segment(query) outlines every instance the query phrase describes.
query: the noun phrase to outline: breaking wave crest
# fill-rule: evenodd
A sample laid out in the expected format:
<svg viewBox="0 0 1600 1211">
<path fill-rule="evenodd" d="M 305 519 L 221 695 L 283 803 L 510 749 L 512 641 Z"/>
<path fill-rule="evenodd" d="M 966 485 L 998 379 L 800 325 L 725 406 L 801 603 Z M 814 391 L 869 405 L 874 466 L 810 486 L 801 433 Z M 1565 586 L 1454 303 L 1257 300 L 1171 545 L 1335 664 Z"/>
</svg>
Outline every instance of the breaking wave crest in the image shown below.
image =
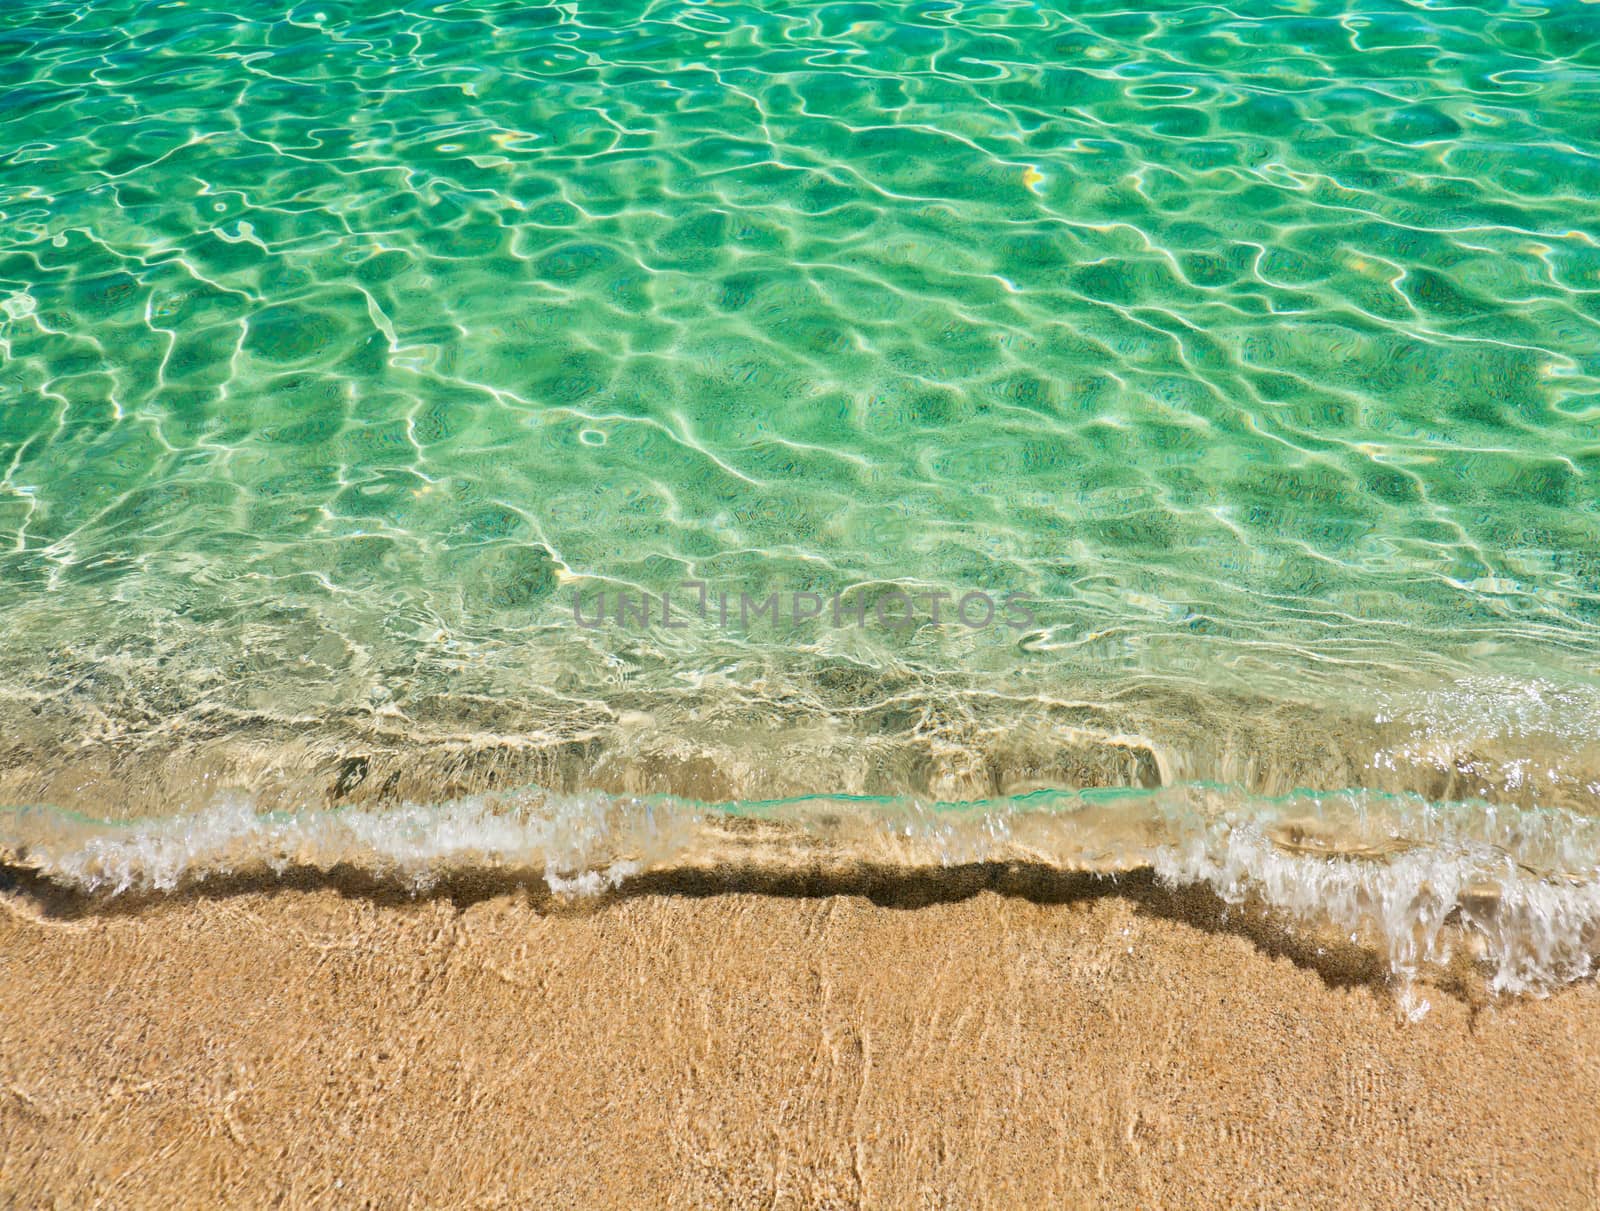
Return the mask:
<svg viewBox="0 0 1600 1211">
<path fill-rule="evenodd" d="M 760 875 L 826 875 L 866 869 L 910 879 L 933 868 L 1012 863 L 1046 871 L 1111 876 L 1144 870 L 1171 886 L 1204 885 L 1225 903 L 1265 912 L 1299 934 L 1371 948 L 1385 960 L 1406 1004 L 1413 981 L 1432 968 L 1474 964 L 1495 993 L 1540 993 L 1593 974 L 1600 939 L 1600 821 L 1562 809 L 1531 809 L 1352 790 L 1266 798 L 1221 785 L 1197 783 L 1154 790 L 1041 791 L 1005 799 L 943 804 L 908 798 L 828 797 L 713 805 L 675 798 L 550 793 L 536 788 L 377 811 L 356 808 L 260 812 L 245 794 L 229 794 L 193 814 L 111 823 L 41 807 L 0 813 L 0 862 L 71 892 L 93 898 L 176 892 L 219 878 L 281 879 L 296 871 L 350 871 L 421 891 L 448 879 L 494 874 L 576 897 L 620 889 L 639 876 L 716 871 Z"/>
</svg>

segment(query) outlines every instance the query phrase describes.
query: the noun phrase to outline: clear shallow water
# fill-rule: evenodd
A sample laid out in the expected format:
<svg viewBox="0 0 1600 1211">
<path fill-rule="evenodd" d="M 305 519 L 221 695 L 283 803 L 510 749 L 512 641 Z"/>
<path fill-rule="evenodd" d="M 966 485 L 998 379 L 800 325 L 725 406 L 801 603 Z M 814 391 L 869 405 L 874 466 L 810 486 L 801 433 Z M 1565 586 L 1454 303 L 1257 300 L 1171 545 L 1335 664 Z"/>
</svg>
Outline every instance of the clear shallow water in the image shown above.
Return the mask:
<svg viewBox="0 0 1600 1211">
<path fill-rule="evenodd" d="M 0 19 L 0 608 L 5 800 L 128 817 L 204 810 L 229 786 L 287 811 L 431 801 L 533 781 L 564 792 L 669 793 L 733 802 L 806 794 L 973 799 L 1054 787 L 1227 784 L 1246 813 L 1302 787 L 1590 813 L 1600 798 L 1600 13 L 1588 4 L 1115 6 L 1012 4 L 299 5 L 295 7 L 24 3 Z M 1028 625 L 833 625 L 792 615 L 797 592 L 876 604 L 889 592 L 1025 595 Z M 660 594 L 687 580 L 785 603 L 786 619 L 580 626 L 572 595 Z"/>
</svg>

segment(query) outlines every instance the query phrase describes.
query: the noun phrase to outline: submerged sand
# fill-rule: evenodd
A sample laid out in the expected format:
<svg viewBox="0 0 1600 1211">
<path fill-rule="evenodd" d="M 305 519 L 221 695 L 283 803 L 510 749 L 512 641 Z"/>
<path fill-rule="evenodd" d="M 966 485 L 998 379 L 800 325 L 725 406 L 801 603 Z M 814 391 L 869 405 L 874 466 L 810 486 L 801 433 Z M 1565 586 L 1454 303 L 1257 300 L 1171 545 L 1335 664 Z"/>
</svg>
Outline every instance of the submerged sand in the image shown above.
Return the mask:
<svg viewBox="0 0 1600 1211">
<path fill-rule="evenodd" d="M 519 887 L 446 888 L 420 898 L 321 876 L 110 905 L 62 896 L 14 871 L 6 876 L 0 942 L 0 1204 L 20 1206 L 947 1207 L 1287 1205 L 1585 1206 L 1600 1194 L 1600 993 L 1584 984 L 1544 1000 L 1486 1000 L 1473 980 L 1424 989 L 1430 1012 L 1406 1023 L 1371 956 L 1304 944 L 1199 892 L 1167 892 L 1145 877 L 1078 882 L 1045 896 L 940 882 L 860 894 L 803 887 L 639 886 L 602 901 L 557 901 Z"/>
</svg>

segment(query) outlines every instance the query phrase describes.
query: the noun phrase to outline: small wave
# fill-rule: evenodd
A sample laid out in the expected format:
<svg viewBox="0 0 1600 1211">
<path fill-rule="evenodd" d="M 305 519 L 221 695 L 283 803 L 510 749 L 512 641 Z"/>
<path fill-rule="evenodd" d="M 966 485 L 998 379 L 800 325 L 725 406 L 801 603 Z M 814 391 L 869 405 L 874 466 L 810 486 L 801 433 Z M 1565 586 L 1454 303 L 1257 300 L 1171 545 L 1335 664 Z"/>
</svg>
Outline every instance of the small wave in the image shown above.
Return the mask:
<svg viewBox="0 0 1600 1211">
<path fill-rule="evenodd" d="M 113 823 L 41 807 L 0 813 L 0 861 L 88 897 L 170 893 L 229 876 L 285 877 L 297 870 L 352 871 L 421 891 L 446 879 L 490 873 L 537 882 L 562 895 L 591 895 L 624 887 L 636 875 L 709 869 L 802 874 L 865 868 L 914 875 L 919 869 L 1008 862 L 1107 875 L 1146 869 L 1167 885 L 1204 885 L 1227 904 L 1262 908 L 1296 931 L 1371 947 L 1384 957 L 1397 985 L 1407 991 L 1420 974 L 1463 957 L 1478 965 L 1494 993 L 1539 993 L 1592 975 L 1600 942 L 1600 821 L 1562 809 L 1530 809 L 1351 790 L 1263 798 L 1223 785 L 1198 783 L 1155 790 L 1044 791 L 1003 799 L 948 804 L 897 798 L 823 796 L 717 805 L 675 798 L 551 793 L 536 788 L 384 810 L 258 811 L 248 794 L 227 794 L 197 813 Z"/>
</svg>

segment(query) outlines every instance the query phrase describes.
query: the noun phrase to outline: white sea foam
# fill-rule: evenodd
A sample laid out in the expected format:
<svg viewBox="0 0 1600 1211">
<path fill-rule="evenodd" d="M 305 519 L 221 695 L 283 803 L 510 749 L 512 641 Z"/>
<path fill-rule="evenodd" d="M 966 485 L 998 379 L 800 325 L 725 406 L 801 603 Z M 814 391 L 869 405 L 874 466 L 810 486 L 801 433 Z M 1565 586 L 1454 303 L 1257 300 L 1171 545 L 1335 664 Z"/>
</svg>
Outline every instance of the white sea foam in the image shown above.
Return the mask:
<svg viewBox="0 0 1600 1211">
<path fill-rule="evenodd" d="M 199 813 L 113 824 L 38 808 L 0 814 L 0 858 L 66 888 L 96 896 L 167 892 L 220 877 L 346 870 L 424 890 L 446 877 L 500 872 L 569 895 L 596 894 L 645 872 L 747 866 L 777 873 L 867 867 L 912 879 L 930 869 L 988 862 L 1021 863 L 1065 872 L 1151 870 L 1166 884 L 1208 886 L 1226 903 L 1260 906 L 1294 929 L 1338 935 L 1382 954 L 1407 1004 L 1417 976 L 1466 952 L 1496 993 L 1538 993 L 1593 974 L 1600 941 L 1600 821 L 1561 810 L 1530 810 L 1476 803 L 1442 804 L 1357 791 L 1262 800 L 1224 787 L 1198 784 L 1149 792 L 1052 792 L 972 804 L 825 798 L 714 807 L 677 800 L 529 791 L 380 810 L 354 809 L 259 813 L 245 794 L 227 795 Z"/>
<path fill-rule="evenodd" d="M 89 893 L 165 892 L 208 879 L 265 871 L 281 875 L 295 868 L 330 871 L 342 866 L 425 889 L 445 875 L 484 868 L 540 874 L 554 891 L 596 892 L 640 870 L 640 862 L 617 847 L 631 845 L 662 856 L 671 851 L 674 837 L 693 825 L 693 813 L 663 808 L 647 800 L 619 799 L 598 794 L 531 798 L 542 810 L 530 810 L 530 800 L 476 796 L 436 806 L 410 804 L 382 811 L 346 810 L 258 813 L 247 794 L 222 795 L 212 807 L 194 814 L 112 824 L 35 808 L 0 816 L 0 853 L 64 886 Z"/>
<path fill-rule="evenodd" d="M 1334 928 L 1381 950 L 1398 982 L 1405 987 L 1428 965 L 1449 963 L 1457 945 L 1467 945 L 1488 968 L 1488 984 L 1495 992 L 1537 992 L 1593 974 L 1600 929 L 1600 876 L 1573 883 L 1527 870 L 1499 846 L 1480 842 L 1425 843 L 1385 858 L 1333 858 L 1283 851 L 1255 824 L 1217 825 L 1195 831 L 1181 843 L 1156 849 L 1153 864 L 1159 876 L 1175 884 L 1204 883 L 1230 904 L 1257 900 L 1292 921 L 1313 928 Z"/>
</svg>

